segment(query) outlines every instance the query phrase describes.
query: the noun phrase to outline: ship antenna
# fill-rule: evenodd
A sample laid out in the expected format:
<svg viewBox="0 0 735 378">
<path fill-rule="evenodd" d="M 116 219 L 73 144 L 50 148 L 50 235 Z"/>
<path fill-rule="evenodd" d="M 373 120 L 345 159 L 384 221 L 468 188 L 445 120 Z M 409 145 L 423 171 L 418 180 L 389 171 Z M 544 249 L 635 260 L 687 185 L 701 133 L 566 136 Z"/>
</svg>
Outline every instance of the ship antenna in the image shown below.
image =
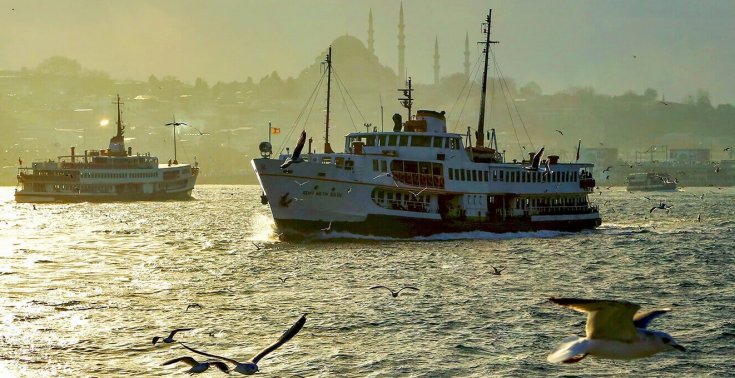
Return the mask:
<svg viewBox="0 0 735 378">
<path fill-rule="evenodd" d="M 117 104 L 117 137 L 123 137 L 124 129 L 121 118 L 121 109 L 120 105 L 122 104 L 119 94 L 117 96 L 117 101 L 114 103 Z"/>
<path fill-rule="evenodd" d="M 406 82 L 407 88 L 397 90 L 403 92 L 404 98 L 397 99 L 401 102 L 402 106 L 408 110 L 408 117 L 407 121 L 411 119 L 411 112 L 413 100 L 412 94 L 413 90 L 412 87 L 412 80 L 409 76 Z"/>
<path fill-rule="evenodd" d="M 183 122 L 177 122 L 175 119 L 175 114 L 173 117 L 173 121 L 165 124 L 167 126 L 172 126 L 173 128 L 174 153 L 174 164 L 178 164 L 177 155 L 176 133 L 176 128 L 177 126 L 188 125 L 187 123 Z"/>
<path fill-rule="evenodd" d="M 329 143 L 329 130 L 330 108 L 331 82 L 332 60 L 332 48 L 330 44 L 327 56 L 325 62 L 327 66 L 327 74 L 328 78 L 327 87 L 326 112 L 325 133 L 325 142 L 324 153 L 334 153 Z"/>
<path fill-rule="evenodd" d="M 483 44 L 484 60 L 484 65 L 480 109 L 477 134 L 476 139 L 476 147 L 484 147 L 484 122 L 486 101 L 487 79 L 488 61 L 490 44 L 499 43 L 496 41 L 490 41 L 491 19 L 492 8 L 490 9 L 485 23 L 482 24 L 483 32 L 486 36 L 485 41 L 477 43 Z"/>
</svg>

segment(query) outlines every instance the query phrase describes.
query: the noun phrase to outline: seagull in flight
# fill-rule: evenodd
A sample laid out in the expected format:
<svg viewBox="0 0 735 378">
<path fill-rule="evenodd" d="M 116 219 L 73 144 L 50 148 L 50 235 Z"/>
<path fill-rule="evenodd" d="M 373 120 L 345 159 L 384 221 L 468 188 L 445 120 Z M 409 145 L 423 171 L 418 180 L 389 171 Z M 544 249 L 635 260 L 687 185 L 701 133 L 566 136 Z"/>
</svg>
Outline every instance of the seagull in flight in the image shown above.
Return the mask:
<svg viewBox="0 0 735 378">
<path fill-rule="evenodd" d="M 171 343 L 175 341 L 173 338 L 176 333 L 179 332 L 192 330 L 194 328 L 182 328 L 178 329 L 174 329 L 168 336 L 164 338 L 159 336 L 156 336 L 152 338 L 152 344 L 154 345 L 160 340 L 164 343 Z"/>
<path fill-rule="evenodd" d="M 417 192 L 409 191 L 413 196 L 415 198 L 416 198 L 424 191 L 428 189 L 426 186 L 425 188 L 424 188 Z"/>
<path fill-rule="evenodd" d="M 303 186 L 309 182 L 310 181 L 300 182 L 296 180 L 293 181 L 300 186 Z"/>
<path fill-rule="evenodd" d="M 183 362 L 192 367 L 192 368 L 186 371 L 190 374 L 205 372 L 212 365 L 216 367 L 223 372 L 229 374 L 229 370 L 227 366 L 224 362 L 220 361 L 213 361 L 197 362 L 194 358 L 187 356 L 166 361 L 161 365 L 167 365 L 174 364 L 178 362 Z"/>
<path fill-rule="evenodd" d="M 609 166 L 602 171 L 603 173 L 607 172 L 614 167 L 611 166 Z"/>
<path fill-rule="evenodd" d="M 286 331 L 272 344 L 261 351 L 256 355 L 250 359 L 244 362 L 240 362 L 236 360 L 219 356 L 196 350 L 182 343 L 179 343 L 187 349 L 195 353 L 209 357 L 225 361 L 235 365 L 233 371 L 245 375 L 252 375 L 259 371 L 258 362 L 267 355 L 272 352 L 291 339 L 302 329 L 306 321 L 306 313 Z"/>
<path fill-rule="evenodd" d="M 393 177 L 393 175 L 389 172 L 384 172 L 386 173 L 382 173 L 374 177 L 373 180 L 377 179 L 384 176 L 392 179 L 393 183 L 397 188 L 399 186 Z"/>
<path fill-rule="evenodd" d="M 659 205 L 652 207 L 649 212 L 650 213 L 657 209 L 667 210 L 667 214 L 669 210 L 669 209 L 673 207 L 673 205 L 667 205 L 663 202 L 660 202 Z"/>
<path fill-rule="evenodd" d="M 727 147 L 722 150 L 724 151 L 728 151 L 732 148 L 731 147 Z"/>
<path fill-rule="evenodd" d="M 526 170 L 537 171 L 539 170 L 540 161 L 544 151 L 545 147 L 542 147 L 534 156 L 532 160 L 532 165 L 529 167 L 524 167 Z"/>
<path fill-rule="evenodd" d="M 291 157 L 287 158 L 284 162 L 280 167 L 281 169 L 285 169 L 289 167 L 293 163 L 299 163 L 304 161 L 300 156 L 306 140 L 306 134 L 305 130 L 303 130 Z"/>
<path fill-rule="evenodd" d="M 587 314 L 586 331 L 586 337 L 569 336 L 546 358 L 550 362 L 575 363 L 580 361 L 588 355 L 604 358 L 628 360 L 647 357 L 661 352 L 674 350 L 685 351 L 684 347 L 676 343 L 672 337 L 665 332 L 648 330 L 648 325 L 656 318 L 670 311 L 668 308 L 639 312 L 640 305 L 625 301 L 580 299 L 568 298 L 548 298 L 552 302 Z"/>
<path fill-rule="evenodd" d="M 374 286 L 369 289 L 373 289 L 384 288 L 391 292 L 392 297 L 398 297 L 398 296 L 402 290 L 407 289 L 418 291 L 419 289 L 414 287 L 408 286 L 403 287 L 397 291 L 395 291 L 392 289 L 388 287 L 381 285 L 377 285 L 379 286 Z"/>
<path fill-rule="evenodd" d="M 554 131 L 557 131 L 559 134 L 564 135 L 562 131 L 557 129 Z"/>
<path fill-rule="evenodd" d="M 497 268 L 494 266 L 492 266 L 493 270 L 492 274 L 495 275 L 501 275 L 501 272 L 505 270 L 505 268 Z"/>
<path fill-rule="evenodd" d="M 203 306 L 197 303 L 190 303 L 192 304 L 188 304 L 185 311 L 186 313 L 191 308 L 195 308 L 202 309 L 203 307 Z"/>
<path fill-rule="evenodd" d="M 326 228 L 322 228 L 321 231 L 325 232 L 329 232 L 331 230 L 332 222 L 331 220 Z"/>
<path fill-rule="evenodd" d="M 260 244 L 256 243 L 252 241 L 251 240 L 251 245 L 252 243 L 254 247 L 255 245 L 256 250 L 260 250 L 263 246 Z"/>
</svg>

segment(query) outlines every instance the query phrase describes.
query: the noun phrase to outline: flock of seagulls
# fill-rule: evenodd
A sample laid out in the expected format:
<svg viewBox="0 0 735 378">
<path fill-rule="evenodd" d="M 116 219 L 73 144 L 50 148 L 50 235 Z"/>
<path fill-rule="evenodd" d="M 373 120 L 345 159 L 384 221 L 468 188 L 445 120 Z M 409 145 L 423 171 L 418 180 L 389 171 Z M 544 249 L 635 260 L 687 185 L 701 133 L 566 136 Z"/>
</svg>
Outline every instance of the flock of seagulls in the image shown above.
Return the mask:
<svg viewBox="0 0 735 378">
<path fill-rule="evenodd" d="M 220 356 L 195 349 L 181 342 L 178 343 L 191 352 L 210 358 L 201 362 L 190 356 L 185 356 L 172 359 L 162 363 L 162 366 L 170 365 L 182 362 L 192 367 L 186 372 L 190 374 L 201 373 L 213 366 L 225 373 L 235 372 L 245 375 L 252 375 L 259 371 L 258 363 L 269 354 L 274 351 L 293 338 L 303 327 L 306 322 L 306 314 L 304 314 L 286 331 L 273 343 L 248 360 L 242 362 L 234 359 Z M 172 331 L 168 338 L 162 340 L 168 343 L 173 342 L 174 333 L 192 329 L 179 329 Z M 154 337 L 154 345 L 159 337 Z M 233 367 L 228 366 L 229 362 Z"/>
</svg>

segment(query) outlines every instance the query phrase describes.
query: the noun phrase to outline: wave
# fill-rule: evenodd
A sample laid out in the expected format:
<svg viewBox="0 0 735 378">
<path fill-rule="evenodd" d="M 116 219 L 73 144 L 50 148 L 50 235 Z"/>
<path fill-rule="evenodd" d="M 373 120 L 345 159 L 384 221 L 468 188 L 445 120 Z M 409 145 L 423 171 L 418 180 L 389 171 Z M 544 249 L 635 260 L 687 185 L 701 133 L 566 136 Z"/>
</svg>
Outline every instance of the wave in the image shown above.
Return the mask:
<svg viewBox="0 0 735 378">
<path fill-rule="evenodd" d="M 475 231 L 451 233 L 442 233 L 426 236 L 419 236 L 408 238 L 404 238 L 380 236 L 356 234 L 348 232 L 331 232 L 327 234 L 316 234 L 311 237 L 311 240 L 317 240 L 321 241 L 328 240 L 332 241 L 349 239 L 356 240 L 387 241 L 438 241 L 475 239 L 488 240 L 501 240 L 512 239 L 535 238 L 552 238 L 575 233 L 559 231 L 541 230 L 540 231 L 522 232 L 497 233 L 482 231 Z"/>
</svg>

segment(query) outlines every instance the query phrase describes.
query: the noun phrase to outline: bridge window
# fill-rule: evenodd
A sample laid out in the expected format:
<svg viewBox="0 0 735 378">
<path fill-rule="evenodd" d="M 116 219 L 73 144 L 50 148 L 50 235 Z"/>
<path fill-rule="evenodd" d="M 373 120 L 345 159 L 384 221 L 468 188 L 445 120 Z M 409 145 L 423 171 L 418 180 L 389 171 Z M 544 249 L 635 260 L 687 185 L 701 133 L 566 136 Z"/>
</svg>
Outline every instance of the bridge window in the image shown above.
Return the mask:
<svg viewBox="0 0 735 378">
<path fill-rule="evenodd" d="M 441 148 L 443 144 L 443 139 L 445 138 L 439 137 L 434 137 L 433 140 L 433 147 L 436 148 Z"/>
<path fill-rule="evenodd" d="M 431 143 L 431 137 L 427 136 L 421 136 L 414 135 L 411 139 L 411 146 L 416 147 L 429 147 Z"/>
<path fill-rule="evenodd" d="M 399 146 L 408 146 L 409 138 L 409 136 L 405 135 L 400 135 L 399 138 Z"/>
</svg>

